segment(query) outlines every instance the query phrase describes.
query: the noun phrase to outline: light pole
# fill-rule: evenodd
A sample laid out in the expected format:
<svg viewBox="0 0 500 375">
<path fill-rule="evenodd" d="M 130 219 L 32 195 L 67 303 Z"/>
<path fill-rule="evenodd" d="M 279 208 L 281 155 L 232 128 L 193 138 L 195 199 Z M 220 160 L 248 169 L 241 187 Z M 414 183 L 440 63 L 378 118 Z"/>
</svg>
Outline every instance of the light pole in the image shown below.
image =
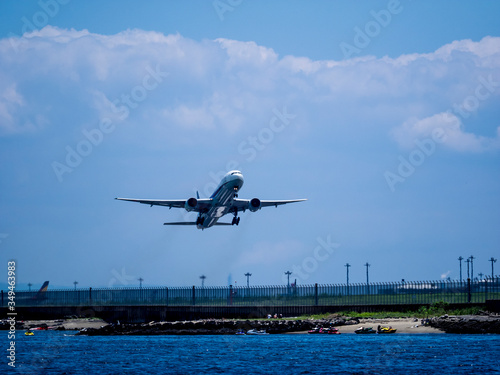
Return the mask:
<svg viewBox="0 0 500 375">
<path fill-rule="evenodd" d="M 249 287 L 249 277 L 253 275 L 252 274 L 248 272 L 243 275 L 247 277 L 247 287 Z"/>
<path fill-rule="evenodd" d="M 144 281 L 144 280 L 141 276 L 140 278 L 138 278 L 139 283 L 140 281 L 140 287 L 142 290 L 142 281 Z"/>
<path fill-rule="evenodd" d="M 369 267 L 371 266 L 367 261 L 364 266 L 366 267 L 366 278 L 367 290 L 367 294 L 369 294 Z"/>
<path fill-rule="evenodd" d="M 368 270 L 371 265 L 367 262 L 366 262 L 364 266 L 366 267 L 366 278 L 367 282 L 366 280 L 367 286 L 369 283 L 369 270 Z"/>
<path fill-rule="evenodd" d="M 287 280 L 288 278 L 287 285 L 289 289 L 290 287 L 289 278 L 292 273 L 293 272 L 287 271 L 285 273 L 287 276 Z"/>
<path fill-rule="evenodd" d="M 78 283 L 79 282 L 75 281 L 73 282 L 74 286 L 74 290 L 76 291 L 76 287 Z"/>
<path fill-rule="evenodd" d="M 475 259 L 472 255 L 468 258 L 470 258 L 471 268 L 471 280 L 473 280 L 474 279 L 473 274 L 473 260 Z"/>
<path fill-rule="evenodd" d="M 492 257 L 491 257 L 489 261 L 491 262 L 491 266 L 492 270 L 491 277 L 493 281 L 494 275 L 494 263 L 497 262 L 497 259 L 496 259 Z"/>
<path fill-rule="evenodd" d="M 458 261 L 459 259 L 459 263 L 460 277 L 460 283 L 462 280 L 462 263 L 463 257 L 461 256 L 459 256 Z"/>
<path fill-rule="evenodd" d="M 469 264 L 470 266 L 470 258 L 468 258 L 466 259 L 467 267 L 467 278 L 470 279 Z"/>
<path fill-rule="evenodd" d="M 28 283 L 29 291 L 31 291 L 31 289 L 32 283 Z"/>
<path fill-rule="evenodd" d="M 349 267 L 350 267 L 352 266 L 348 263 L 346 263 L 345 266 L 347 270 L 347 286 L 349 286 Z"/>
<path fill-rule="evenodd" d="M 206 276 L 205 275 L 201 275 L 200 278 L 202 281 L 202 288 L 204 288 L 204 282 L 206 278 Z"/>
<path fill-rule="evenodd" d="M 482 280 L 483 279 L 483 275 L 484 275 L 481 271 L 479 274 L 478 272 L 479 280 Z"/>
</svg>

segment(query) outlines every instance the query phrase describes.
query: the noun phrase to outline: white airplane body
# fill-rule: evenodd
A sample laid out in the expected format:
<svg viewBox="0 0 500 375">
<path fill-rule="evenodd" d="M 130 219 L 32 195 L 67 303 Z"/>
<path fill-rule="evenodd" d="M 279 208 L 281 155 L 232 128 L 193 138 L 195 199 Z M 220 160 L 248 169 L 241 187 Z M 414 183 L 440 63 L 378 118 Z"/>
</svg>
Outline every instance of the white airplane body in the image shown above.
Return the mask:
<svg viewBox="0 0 500 375">
<path fill-rule="evenodd" d="M 164 225 L 196 225 L 198 229 L 205 229 L 217 225 L 238 225 L 240 220 L 238 213 L 247 210 L 254 212 L 263 207 L 276 206 L 296 202 L 304 201 L 307 199 L 285 200 L 262 200 L 255 198 L 250 200 L 246 199 L 239 199 L 237 194 L 243 185 L 244 179 L 240 171 L 235 170 L 227 173 L 223 178 L 210 198 L 201 199 L 192 197 L 186 200 L 162 200 L 146 199 L 114 198 L 120 200 L 136 202 L 151 205 L 166 206 L 170 208 L 184 208 L 189 212 L 199 212 L 196 222 L 180 222 L 164 223 Z M 229 213 L 234 214 L 233 221 L 229 223 L 217 222 L 220 218 Z"/>
</svg>

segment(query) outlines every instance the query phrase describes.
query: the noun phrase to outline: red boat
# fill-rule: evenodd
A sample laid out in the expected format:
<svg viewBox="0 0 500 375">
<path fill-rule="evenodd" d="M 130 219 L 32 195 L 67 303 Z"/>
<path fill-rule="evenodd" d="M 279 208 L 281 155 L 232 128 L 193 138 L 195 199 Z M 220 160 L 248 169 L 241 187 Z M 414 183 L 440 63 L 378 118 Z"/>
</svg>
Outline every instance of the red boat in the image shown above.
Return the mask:
<svg viewBox="0 0 500 375">
<path fill-rule="evenodd" d="M 321 334 L 340 334 L 339 330 L 338 329 L 334 327 L 329 327 L 331 328 L 322 328 L 320 331 Z"/>
<path fill-rule="evenodd" d="M 333 327 L 327 328 L 320 327 L 316 327 L 313 329 L 308 331 L 308 333 L 313 334 L 340 334 L 340 333 L 337 328 Z"/>
</svg>

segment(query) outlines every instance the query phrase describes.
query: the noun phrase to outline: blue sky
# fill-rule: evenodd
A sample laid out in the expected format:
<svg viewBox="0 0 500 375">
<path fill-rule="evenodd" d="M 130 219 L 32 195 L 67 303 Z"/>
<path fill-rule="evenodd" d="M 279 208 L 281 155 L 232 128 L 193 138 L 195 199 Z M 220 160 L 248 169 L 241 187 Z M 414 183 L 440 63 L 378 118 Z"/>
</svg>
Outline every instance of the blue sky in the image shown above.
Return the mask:
<svg viewBox="0 0 500 375">
<path fill-rule="evenodd" d="M 47 0 L 30 2 L 2 1 L 0 7 L 0 263 L 16 259 L 19 285 L 39 284 L 48 279 L 54 287 L 71 287 L 75 279 L 81 287 L 135 286 L 141 276 L 145 285 L 198 285 L 202 274 L 207 275 L 206 285 L 243 284 L 245 272 L 252 272 L 252 284 L 283 284 L 285 270 L 291 270 L 299 284 L 345 282 L 345 264 L 350 262 L 350 282 L 365 282 L 365 262 L 370 262 L 370 281 L 458 279 L 458 257 L 474 255 L 474 272 L 491 273 L 490 258 L 500 256 L 500 156 L 500 26 L 494 17 L 500 12 L 499 2 L 370 1 L 214 1 L 168 2 Z M 208 197 L 222 175 L 229 169 L 241 169 L 246 180 L 239 197 L 269 199 L 309 198 L 307 202 L 242 214 L 239 227 L 219 227 L 201 231 L 191 228 L 163 227 L 163 221 L 192 220 L 192 213 L 113 200 L 118 196 L 142 198 L 187 198 L 197 193 Z"/>
</svg>

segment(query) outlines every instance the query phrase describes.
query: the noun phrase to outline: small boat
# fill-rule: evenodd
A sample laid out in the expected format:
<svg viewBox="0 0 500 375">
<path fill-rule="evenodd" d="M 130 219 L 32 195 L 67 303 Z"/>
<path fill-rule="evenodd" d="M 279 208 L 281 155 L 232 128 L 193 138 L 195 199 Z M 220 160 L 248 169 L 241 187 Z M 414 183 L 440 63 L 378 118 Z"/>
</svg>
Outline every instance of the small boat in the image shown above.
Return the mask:
<svg viewBox="0 0 500 375">
<path fill-rule="evenodd" d="M 357 334 L 374 334 L 378 332 L 371 327 L 361 327 L 353 331 Z"/>
<path fill-rule="evenodd" d="M 244 330 L 239 330 L 234 334 L 239 335 L 245 335 L 246 334 Z"/>
<path fill-rule="evenodd" d="M 326 328 L 320 327 L 316 327 L 313 329 L 308 331 L 308 333 L 313 334 L 340 334 L 340 333 L 337 328 L 333 327 Z"/>
<path fill-rule="evenodd" d="M 248 331 L 247 330 L 247 335 L 265 335 L 269 334 L 264 330 L 260 330 L 252 329 Z"/>
<path fill-rule="evenodd" d="M 33 336 L 34 334 L 34 333 L 30 331 L 26 331 L 25 334 L 27 336 Z"/>
<path fill-rule="evenodd" d="M 391 334 L 396 332 L 397 330 L 391 327 L 380 327 L 377 329 L 377 333 L 380 334 Z"/>
<path fill-rule="evenodd" d="M 322 328 L 320 331 L 321 334 L 340 334 L 339 330 L 338 329 L 334 327 L 329 327 L 331 328 Z"/>
<path fill-rule="evenodd" d="M 319 334 L 322 329 L 321 327 L 315 327 L 315 328 L 308 331 L 309 334 Z"/>
</svg>

